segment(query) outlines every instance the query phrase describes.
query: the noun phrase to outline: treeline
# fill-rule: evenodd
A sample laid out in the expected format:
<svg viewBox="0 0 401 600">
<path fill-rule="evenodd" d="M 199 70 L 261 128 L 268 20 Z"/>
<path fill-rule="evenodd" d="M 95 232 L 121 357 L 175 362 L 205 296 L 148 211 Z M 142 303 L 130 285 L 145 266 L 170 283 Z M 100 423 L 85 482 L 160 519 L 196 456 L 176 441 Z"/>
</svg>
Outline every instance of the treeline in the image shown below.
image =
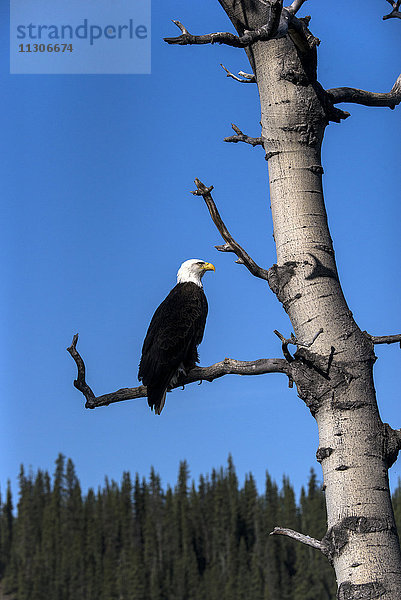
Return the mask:
<svg viewBox="0 0 401 600">
<path fill-rule="evenodd" d="M 317 551 L 288 539 L 268 534 L 277 525 L 292 528 L 320 539 L 326 531 L 324 495 L 312 470 L 306 491 L 302 489 L 298 506 L 291 483 L 285 477 L 280 490 L 267 473 L 264 495 L 259 495 L 252 475 L 248 475 L 240 488 L 231 456 L 226 469 L 213 470 L 210 476 L 201 476 L 197 485 L 190 481 L 187 462 L 180 463 L 177 483 L 174 488 L 162 489 L 160 479 L 152 468 L 148 481 L 137 476 L 132 482 L 129 472 L 124 473 L 120 484 L 109 480 L 96 493 L 91 489 L 83 497 L 73 463 L 59 455 L 52 480 L 47 472 L 27 473 L 22 467 L 19 476 L 19 496 L 17 516 L 13 517 L 13 502 L 10 487 L 2 503 L 0 513 L 0 574 L 3 592 L 16 600 L 186 600 L 327 600 L 335 598 L 335 580 L 327 560 Z M 401 486 L 394 494 L 394 506 L 399 525 L 401 525 Z"/>
</svg>

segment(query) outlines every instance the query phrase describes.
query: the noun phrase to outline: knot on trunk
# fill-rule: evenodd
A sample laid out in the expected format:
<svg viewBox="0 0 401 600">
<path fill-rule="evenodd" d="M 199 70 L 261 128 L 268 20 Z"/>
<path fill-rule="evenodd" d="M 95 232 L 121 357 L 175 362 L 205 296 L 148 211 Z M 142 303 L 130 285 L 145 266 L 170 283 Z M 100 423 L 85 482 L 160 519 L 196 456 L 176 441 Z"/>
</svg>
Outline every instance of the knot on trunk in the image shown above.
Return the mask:
<svg viewBox="0 0 401 600">
<path fill-rule="evenodd" d="M 333 452 L 333 448 L 329 447 L 319 447 L 316 453 L 316 458 L 319 463 L 322 463 L 324 459 L 328 458 L 332 453 Z"/>
<path fill-rule="evenodd" d="M 381 597 L 386 591 L 385 587 L 378 581 L 355 585 L 348 581 L 341 583 L 337 593 L 337 600 L 373 600 Z"/>
<path fill-rule="evenodd" d="M 286 309 L 285 302 L 285 297 L 284 290 L 285 286 L 289 283 L 291 279 L 295 274 L 295 269 L 298 263 L 294 261 L 289 261 L 280 266 L 276 264 L 272 265 L 268 272 L 267 278 L 269 286 L 272 291 L 283 305 Z"/>
<path fill-rule="evenodd" d="M 397 460 L 398 454 L 401 448 L 401 432 L 393 429 L 387 423 L 383 423 L 383 451 L 386 462 L 387 468 L 390 468 L 394 463 Z"/>
<path fill-rule="evenodd" d="M 350 516 L 345 518 L 328 530 L 322 541 L 324 552 L 332 564 L 335 557 L 340 555 L 347 544 L 351 534 L 366 534 L 384 531 L 395 531 L 393 522 L 386 518 L 358 516 Z"/>
<path fill-rule="evenodd" d="M 345 372 L 340 364 L 333 364 L 334 350 L 333 346 L 329 355 L 322 355 L 315 353 L 304 347 L 300 347 L 294 355 L 294 360 L 291 364 L 292 375 L 297 387 L 298 393 L 300 397 L 306 404 L 314 417 L 323 401 L 328 398 L 332 398 L 336 389 L 347 386 L 351 380 L 348 373 Z"/>
</svg>

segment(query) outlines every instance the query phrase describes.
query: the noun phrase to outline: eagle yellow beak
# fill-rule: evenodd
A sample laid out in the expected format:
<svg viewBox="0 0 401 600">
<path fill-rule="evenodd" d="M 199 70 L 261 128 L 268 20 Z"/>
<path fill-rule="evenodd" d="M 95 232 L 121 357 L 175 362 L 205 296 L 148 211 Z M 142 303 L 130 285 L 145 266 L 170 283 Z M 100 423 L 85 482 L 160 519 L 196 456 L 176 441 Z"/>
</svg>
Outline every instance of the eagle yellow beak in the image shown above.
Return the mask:
<svg viewBox="0 0 401 600">
<path fill-rule="evenodd" d="M 206 262 L 204 262 L 201 268 L 206 271 L 208 270 L 215 271 L 215 268 L 213 264 Z"/>
</svg>

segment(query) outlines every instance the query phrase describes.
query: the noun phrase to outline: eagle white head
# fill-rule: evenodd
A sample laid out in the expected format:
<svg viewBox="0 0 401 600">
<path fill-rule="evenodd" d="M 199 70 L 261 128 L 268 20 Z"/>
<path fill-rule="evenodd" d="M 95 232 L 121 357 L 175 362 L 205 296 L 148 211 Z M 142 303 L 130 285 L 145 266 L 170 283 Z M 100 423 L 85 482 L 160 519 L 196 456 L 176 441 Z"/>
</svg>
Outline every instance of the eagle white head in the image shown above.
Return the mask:
<svg viewBox="0 0 401 600">
<path fill-rule="evenodd" d="M 177 283 L 181 283 L 192 282 L 199 286 L 199 287 L 203 287 L 201 281 L 202 278 L 205 272 L 210 270 L 215 272 L 215 267 L 211 263 L 198 259 L 189 259 L 183 263 L 178 271 L 177 276 Z"/>
</svg>

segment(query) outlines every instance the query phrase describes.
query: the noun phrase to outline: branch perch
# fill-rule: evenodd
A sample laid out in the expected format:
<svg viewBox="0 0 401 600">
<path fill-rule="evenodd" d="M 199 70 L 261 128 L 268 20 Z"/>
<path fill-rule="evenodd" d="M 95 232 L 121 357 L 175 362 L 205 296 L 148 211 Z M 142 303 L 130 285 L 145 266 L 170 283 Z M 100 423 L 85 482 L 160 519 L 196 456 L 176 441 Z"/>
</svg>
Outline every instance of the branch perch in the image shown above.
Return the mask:
<svg viewBox="0 0 401 600">
<path fill-rule="evenodd" d="M 258 146 L 263 146 L 263 137 L 254 138 L 246 135 L 233 123 L 231 125 L 233 130 L 235 131 L 236 135 L 231 136 L 224 138 L 224 142 L 228 142 L 235 143 L 242 142 L 247 143 L 253 146 L 253 147 Z"/>
<path fill-rule="evenodd" d="M 392 109 L 401 102 L 401 74 L 397 79 L 389 93 L 375 93 L 354 88 L 344 87 L 330 89 L 326 91 L 330 101 L 334 104 L 345 102 L 351 103 L 355 103 L 368 106 L 388 107 Z"/>
<path fill-rule="evenodd" d="M 212 198 L 211 193 L 213 186 L 207 187 L 197 178 L 195 180 L 197 190 L 191 192 L 192 194 L 203 197 L 213 221 L 221 235 L 226 243 L 224 246 L 215 246 L 217 250 L 225 252 L 233 252 L 238 256 L 237 264 L 244 264 L 253 275 L 267 281 L 268 279 L 268 271 L 258 266 L 247 253 L 232 237 L 225 225 Z"/>
<path fill-rule="evenodd" d="M 242 361 L 226 358 L 224 360 L 207 367 L 196 367 L 193 369 L 175 385 L 173 389 L 191 383 L 204 380 L 211 382 L 216 379 L 228 374 L 247 375 L 258 375 L 270 373 L 284 373 L 290 377 L 288 363 L 283 359 L 276 358 L 270 359 L 260 359 L 253 361 Z M 71 346 L 67 350 L 75 361 L 78 372 L 77 378 L 74 382 L 74 386 L 85 396 L 86 400 L 85 407 L 91 409 L 122 401 L 146 397 L 147 393 L 146 386 L 141 385 L 134 388 L 123 388 L 111 393 L 106 394 L 96 397 L 92 390 L 85 381 L 85 365 L 83 360 L 76 348 L 78 340 L 78 334 L 75 334 Z"/>
</svg>

